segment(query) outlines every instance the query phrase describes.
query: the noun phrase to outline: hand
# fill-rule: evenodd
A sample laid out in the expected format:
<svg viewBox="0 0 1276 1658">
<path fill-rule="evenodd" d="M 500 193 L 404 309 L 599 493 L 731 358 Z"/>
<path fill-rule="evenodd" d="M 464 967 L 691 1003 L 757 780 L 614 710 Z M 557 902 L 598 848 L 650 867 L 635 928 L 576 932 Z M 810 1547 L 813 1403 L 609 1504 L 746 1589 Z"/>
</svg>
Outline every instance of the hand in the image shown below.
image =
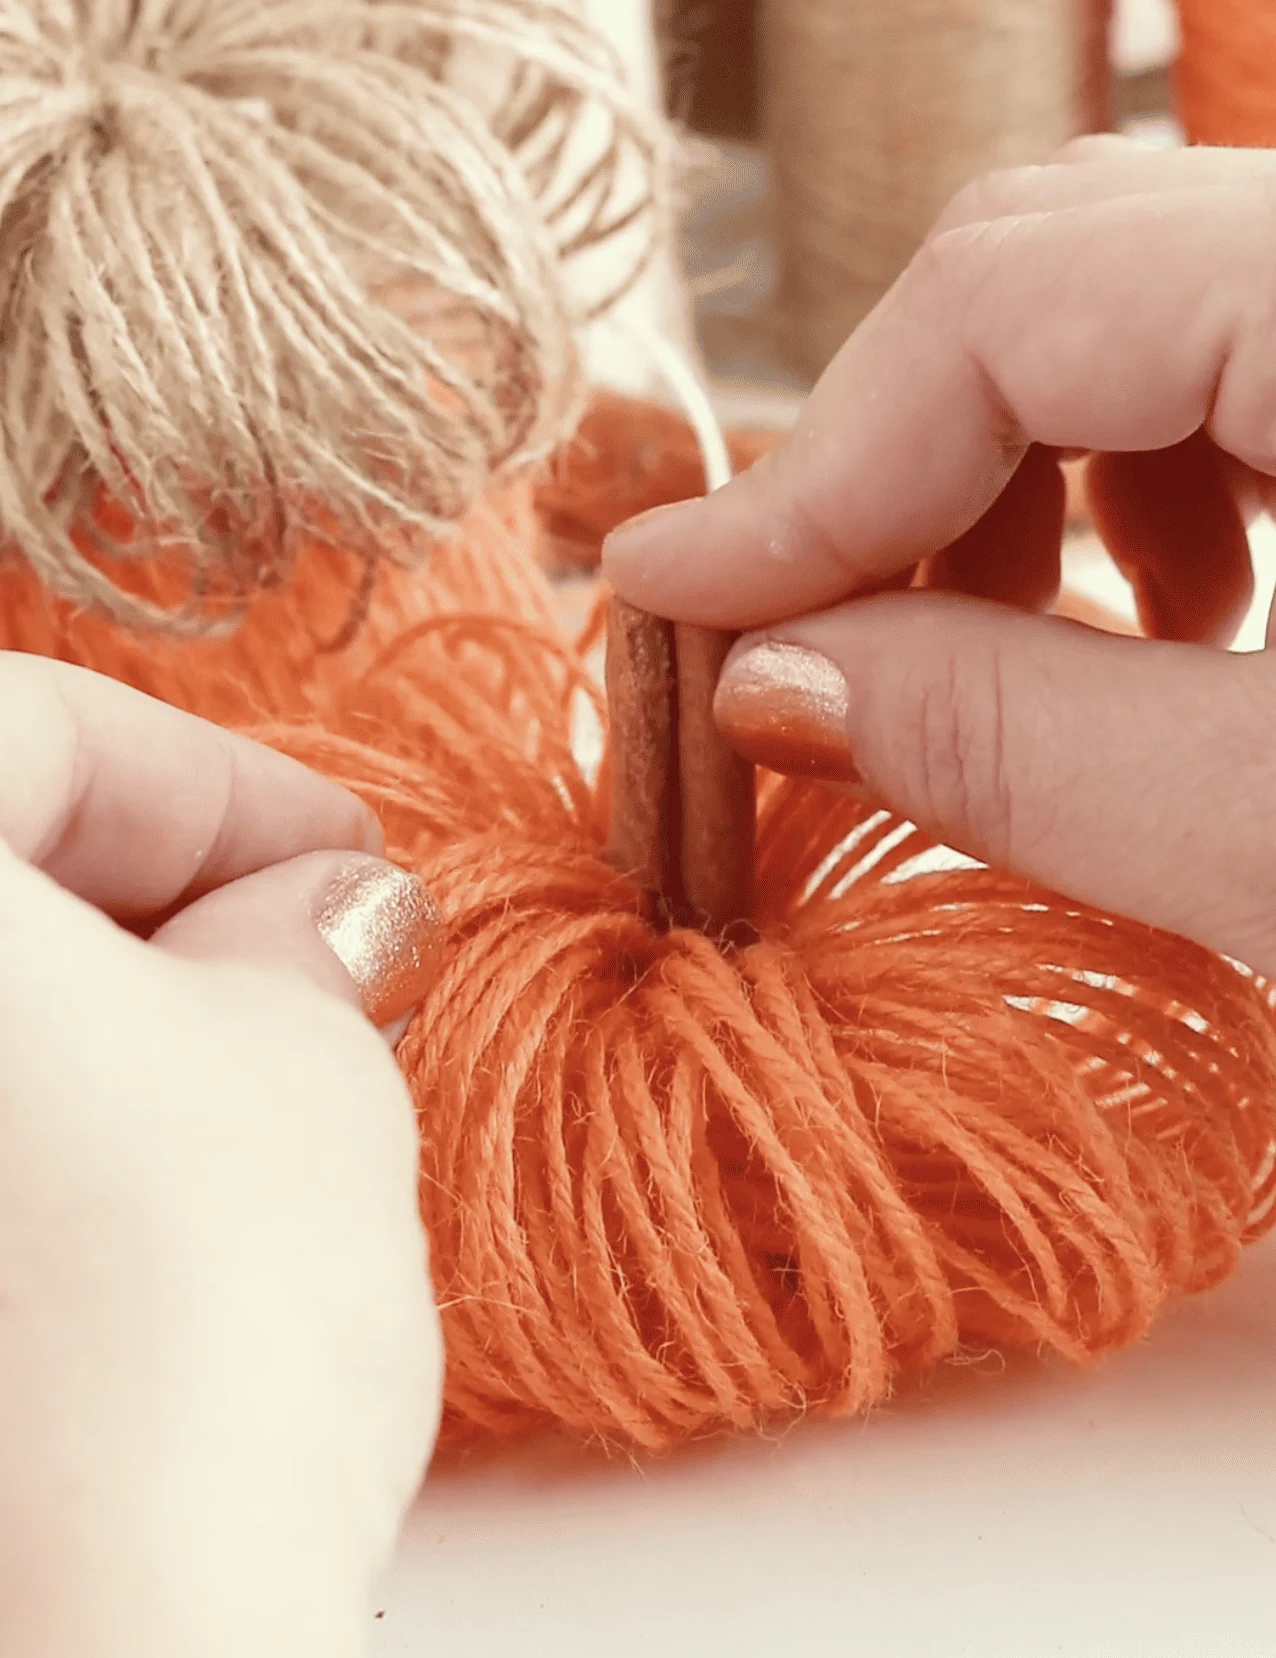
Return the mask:
<svg viewBox="0 0 1276 1658">
<path fill-rule="evenodd" d="M 5 1658 L 351 1658 L 365 1650 L 374 1583 L 424 1469 L 440 1401 L 440 1351 L 417 1205 L 415 1118 L 386 1042 L 359 1011 L 360 999 L 384 1022 L 419 997 L 434 918 L 416 883 L 379 862 L 380 832 L 356 800 L 289 761 L 76 668 L 0 653 L 0 1583 L 0 1654 Z"/>
<path fill-rule="evenodd" d="M 1276 498 L 1276 291 L 1270 277 L 1276 153 L 1198 150 L 1160 153 L 1106 138 L 1073 145 L 1056 164 L 989 178 L 957 199 L 904 276 L 830 366 L 786 445 L 714 496 L 658 511 L 617 531 L 605 550 L 604 572 L 628 600 L 676 619 L 745 630 L 719 685 L 718 721 L 739 748 L 763 764 L 862 785 L 955 847 L 1077 897 L 1178 932 L 1276 973 L 1276 903 L 1271 875 L 1276 774 L 1269 733 L 1276 696 L 1276 659 L 1200 648 L 1229 640 L 1253 592 L 1243 519 Z M 1055 596 L 1064 508 L 1058 455 L 1088 453 L 1094 516 L 1119 564 L 1133 577 L 1152 642 L 1113 638 L 1039 614 Z M 913 582 L 918 567 L 931 591 L 881 592 Z"/>
</svg>

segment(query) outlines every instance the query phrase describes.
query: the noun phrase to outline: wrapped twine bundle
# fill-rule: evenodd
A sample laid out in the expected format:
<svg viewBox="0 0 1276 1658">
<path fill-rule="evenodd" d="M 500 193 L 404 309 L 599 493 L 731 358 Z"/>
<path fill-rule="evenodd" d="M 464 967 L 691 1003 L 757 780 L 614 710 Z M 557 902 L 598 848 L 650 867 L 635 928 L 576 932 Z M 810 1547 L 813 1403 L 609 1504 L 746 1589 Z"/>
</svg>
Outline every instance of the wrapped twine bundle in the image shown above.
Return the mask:
<svg viewBox="0 0 1276 1658">
<path fill-rule="evenodd" d="M 646 1450 L 808 1412 L 865 1410 L 905 1375 L 990 1343 L 1087 1358 L 1139 1336 L 1168 1296 L 1214 1284 L 1276 1219 L 1276 995 L 1267 983 L 1193 945 L 1097 913 L 988 869 L 938 869 L 915 828 L 807 783 L 760 777 L 747 925 L 730 945 L 654 916 L 641 880 L 606 857 L 614 743 L 596 774 L 580 760 L 580 722 L 605 733 L 609 714 L 589 666 L 598 623 L 573 642 L 558 629 L 544 555 L 588 570 L 617 518 L 704 485 L 691 433 L 659 409 L 605 400 L 545 469 L 490 483 L 452 534 L 437 524 L 499 465 L 542 447 L 570 400 L 573 303 L 561 263 L 652 202 L 611 203 L 617 145 L 652 156 L 659 146 L 567 8 L 534 0 L 252 0 L 0 0 L 0 249 L 7 309 L 0 339 L 0 513 L 13 544 L 0 565 L 0 645 L 75 661 L 272 744 L 352 787 L 381 814 L 391 855 L 431 887 L 446 917 L 445 967 L 397 1053 L 420 1114 L 422 1203 L 445 1330 L 450 1437 L 549 1426 Z M 458 37 L 514 54 L 513 93 L 483 105 L 451 87 L 446 66 Z M 604 138 L 581 165 L 570 116 L 599 109 Z M 362 625 L 333 651 L 354 605 Z"/>
</svg>

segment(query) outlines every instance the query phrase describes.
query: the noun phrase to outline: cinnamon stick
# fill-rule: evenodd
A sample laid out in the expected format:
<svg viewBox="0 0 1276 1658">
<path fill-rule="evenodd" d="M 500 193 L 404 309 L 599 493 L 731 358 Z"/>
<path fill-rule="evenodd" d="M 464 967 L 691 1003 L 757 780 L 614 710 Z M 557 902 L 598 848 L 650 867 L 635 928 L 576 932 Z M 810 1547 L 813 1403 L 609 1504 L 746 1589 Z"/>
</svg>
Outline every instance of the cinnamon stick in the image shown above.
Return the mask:
<svg viewBox="0 0 1276 1658">
<path fill-rule="evenodd" d="M 614 597 L 608 606 L 605 680 L 611 728 L 611 806 L 607 855 L 614 868 L 633 879 L 649 895 L 654 911 L 672 908 L 680 898 L 677 818 L 676 675 L 673 626 Z"/>
<path fill-rule="evenodd" d="M 650 919 L 660 924 L 695 925 L 723 942 L 742 936 L 751 908 L 754 849 L 754 770 L 720 738 L 713 717 L 713 694 L 733 636 L 714 630 L 666 623 L 613 598 L 609 606 L 606 681 L 612 744 L 609 861 L 648 893 Z"/>
<path fill-rule="evenodd" d="M 730 937 L 751 914 L 755 832 L 755 775 L 753 766 L 741 758 L 720 736 L 713 715 L 713 702 L 719 676 L 735 635 L 681 623 L 674 630 L 678 690 L 677 717 L 679 760 L 679 839 L 682 897 L 690 922 L 717 938 Z"/>
</svg>

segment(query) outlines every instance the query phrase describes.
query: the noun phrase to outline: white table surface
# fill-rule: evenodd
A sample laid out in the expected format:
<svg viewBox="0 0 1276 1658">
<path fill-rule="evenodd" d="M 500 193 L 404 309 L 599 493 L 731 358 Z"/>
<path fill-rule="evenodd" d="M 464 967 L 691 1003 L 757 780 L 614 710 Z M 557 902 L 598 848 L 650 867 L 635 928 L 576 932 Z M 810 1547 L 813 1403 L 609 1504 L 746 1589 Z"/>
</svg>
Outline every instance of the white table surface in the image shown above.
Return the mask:
<svg viewBox="0 0 1276 1658">
<path fill-rule="evenodd" d="M 413 1519 L 376 1628 L 376 1658 L 727 1658 L 829 1653 L 868 1658 L 1270 1658 L 1276 1651 L 1276 1243 L 1252 1251 L 1239 1276 L 1214 1293 L 1178 1304 L 1141 1345 L 1083 1373 L 1032 1364 L 942 1372 L 923 1397 L 903 1400 L 860 1423 L 804 1424 L 779 1443 L 733 1442 L 639 1469 L 542 1449 L 434 1477 Z"/>
<path fill-rule="evenodd" d="M 1172 1307 L 1143 1343 L 1083 1373 L 1028 1361 L 941 1372 L 931 1384 L 861 1422 L 800 1425 L 778 1443 L 729 1442 L 638 1468 L 548 1447 L 507 1452 L 433 1474 L 410 1525 L 375 1627 L 374 1658 L 782 1658 L 828 1654 L 863 1658 L 1276 1658 L 1276 1238 L 1254 1250 L 1228 1285 Z M 1264 523 L 1254 534 L 1259 600 L 1239 646 L 1255 648 L 1276 575 L 1276 531 Z M 1073 579 L 1094 596 L 1120 605 L 1125 595 L 1107 568 L 1082 550 Z"/>
</svg>

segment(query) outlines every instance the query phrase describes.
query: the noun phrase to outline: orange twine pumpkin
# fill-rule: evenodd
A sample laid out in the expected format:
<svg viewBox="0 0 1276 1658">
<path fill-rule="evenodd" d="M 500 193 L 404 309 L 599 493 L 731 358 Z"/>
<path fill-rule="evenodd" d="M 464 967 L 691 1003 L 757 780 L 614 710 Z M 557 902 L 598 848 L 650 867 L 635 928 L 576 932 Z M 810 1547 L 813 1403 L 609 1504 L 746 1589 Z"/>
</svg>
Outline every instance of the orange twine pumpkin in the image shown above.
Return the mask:
<svg viewBox="0 0 1276 1658">
<path fill-rule="evenodd" d="M 190 642 L 135 635 L 66 607 L 16 565 L 0 572 L 0 644 L 76 660 L 281 748 L 352 787 L 382 815 L 393 856 L 434 889 L 449 924 L 445 970 L 398 1049 L 421 1119 L 421 1198 L 447 1340 L 446 1433 L 511 1433 L 546 1424 L 648 1450 L 805 1411 L 859 1412 L 885 1397 L 896 1378 L 975 1346 L 1028 1347 L 1081 1361 L 1140 1336 L 1168 1297 L 1217 1283 L 1276 1217 L 1276 1031 L 1270 987 L 1204 950 L 980 868 L 935 868 L 930 843 L 908 825 L 805 783 L 764 778 L 760 793 L 755 944 L 728 955 L 694 932 L 654 933 L 640 918 L 640 895 L 602 861 L 608 769 L 589 782 L 572 750 L 573 719 L 604 712 L 581 649 L 562 638 L 536 552 L 547 539 L 588 565 L 603 531 L 628 511 L 699 487 L 693 438 L 674 418 L 605 401 L 550 478 L 487 503 L 415 573 L 383 564 L 361 633 L 344 652 L 323 651 L 346 617 L 361 562 L 315 546 L 303 555 L 287 590 L 261 596 L 234 638 Z"/>
</svg>

